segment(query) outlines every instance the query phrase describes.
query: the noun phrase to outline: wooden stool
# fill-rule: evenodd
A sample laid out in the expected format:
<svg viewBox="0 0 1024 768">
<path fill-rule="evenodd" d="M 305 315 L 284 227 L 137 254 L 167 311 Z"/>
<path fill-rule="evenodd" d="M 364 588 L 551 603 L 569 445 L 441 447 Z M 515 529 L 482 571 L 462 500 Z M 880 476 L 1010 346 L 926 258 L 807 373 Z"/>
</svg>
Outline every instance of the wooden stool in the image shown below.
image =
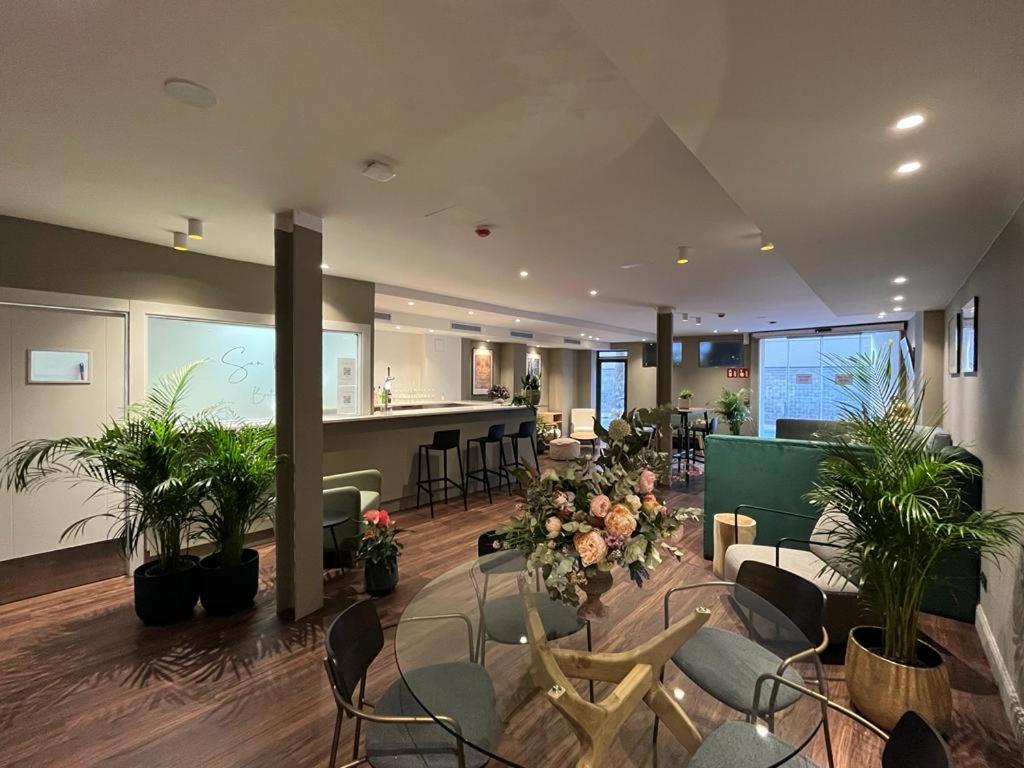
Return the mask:
<svg viewBox="0 0 1024 768">
<path fill-rule="evenodd" d="M 719 578 L 724 578 L 725 558 L 725 553 L 728 547 L 734 544 L 751 544 L 755 542 L 757 524 L 754 518 L 744 515 L 735 515 L 731 513 L 714 514 L 714 527 L 713 531 L 714 545 L 713 568 L 714 575 Z M 738 519 L 738 530 L 735 524 Z"/>
</svg>

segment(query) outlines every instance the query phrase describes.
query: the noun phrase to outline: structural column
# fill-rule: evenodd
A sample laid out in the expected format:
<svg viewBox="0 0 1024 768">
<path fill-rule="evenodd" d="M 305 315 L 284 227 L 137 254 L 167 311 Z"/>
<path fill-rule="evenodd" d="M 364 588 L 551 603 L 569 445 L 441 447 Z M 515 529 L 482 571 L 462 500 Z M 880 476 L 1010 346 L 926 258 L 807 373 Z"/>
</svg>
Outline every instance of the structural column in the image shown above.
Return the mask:
<svg viewBox="0 0 1024 768">
<path fill-rule="evenodd" d="M 673 325 L 674 307 L 659 307 L 657 311 L 657 355 L 656 378 L 656 402 L 659 407 L 671 404 L 673 400 L 672 391 L 672 365 Z M 659 449 L 664 453 L 671 454 L 672 446 L 671 430 L 663 427 Z M 661 478 L 665 483 L 669 482 L 669 477 Z"/>
<path fill-rule="evenodd" d="M 322 219 L 301 211 L 285 211 L 275 218 L 276 428 L 278 452 L 284 456 L 277 475 L 276 544 L 277 612 L 299 618 L 318 610 L 323 604 L 322 494 L 323 436 L 322 379 Z"/>
</svg>

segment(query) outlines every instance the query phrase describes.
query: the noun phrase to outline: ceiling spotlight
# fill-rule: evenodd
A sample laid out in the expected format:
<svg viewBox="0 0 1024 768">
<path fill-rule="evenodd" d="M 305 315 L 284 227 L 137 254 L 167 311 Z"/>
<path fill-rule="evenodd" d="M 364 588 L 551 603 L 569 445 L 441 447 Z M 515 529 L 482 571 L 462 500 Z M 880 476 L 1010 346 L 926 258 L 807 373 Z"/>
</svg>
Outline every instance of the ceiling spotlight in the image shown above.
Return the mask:
<svg viewBox="0 0 1024 768">
<path fill-rule="evenodd" d="M 702 322 L 702 318 L 698 316 L 698 317 L 695 318 L 695 324 L 698 326 L 700 326 Z"/>
<path fill-rule="evenodd" d="M 321 270 L 326 272 L 329 268 L 329 264 L 322 262 L 320 266 Z"/>
<path fill-rule="evenodd" d="M 428 333 L 434 333 L 434 330 L 432 329 L 428 329 Z"/>
<path fill-rule="evenodd" d="M 592 339 L 594 338 L 593 335 L 588 335 L 588 339 Z"/>
<path fill-rule="evenodd" d="M 476 313 L 472 310 L 469 310 L 468 313 L 469 315 L 473 315 Z"/>
<path fill-rule="evenodd" d="M 896 170 L 897 175 L 909 175 L 915 173 L 921 169 L 922 163 L 916 160 L 913 160 L 902 163 Z"/>
<path fill-rule="evenodd" d="M 180 251 L 186 251 L 188 250 L 187 234 L 183 232 L 173 232 L 173 249 Z"/>
<path fill-rule="evenodd" d="M 718 329 L 714 329 L 713 332 L 714 333 L 719 333 Z"/>
<path fill-rule="evenodd" d="M 526 270 L 521 270 L 519 273 L 519 277 L 524 279 L 528 277 L 530 273 Z"/>
<path fill-rule="evenodd" d="M 642 338 L 642 342 L 646 342 L 647 341 L 646 338 Z"/>
<path fill-rule="evenodd" d="M 203 223 L 201 220 L 194 218 L 189 218 L 187 221 L 188 231 L 187 233 L 189 238 L 199 240 L 203 239 Z"/>
<path fill-rule="evenodd" d="M 676 263 L 681 265 L 686 264 L 689 262 L 692 250 L 689 246 L 678 246 L 677 253 Z"/>
<path fill-rule="evenodd" d="M 595 339 L 596 341 L 600 341 L 600 337 L 596 337 Z"/>
<path fill-rule="evenodd" d="M 877 316 L 880 318 L 886 317 L 887 313 L 883 311 L 881 312 L 879 312 Z"/>
<path fill-rule="evenodd" d="M 515 318 L 515 323 L 520 323 L 521 321 L 521 319 L 519 318 Z"/>
<path fill-rule="evenodd" d="M 734 328 L 733 331 L 733 333 L 738 333 L 741 331 L 737 328 Z"/>
<path fill-rule="evenodd" d="M 163 88 L 166 95 L 179 102 L 186 105 L 199 108 L 210 108 L 216 104 L 216 96 L 209 88 L 191 81 L 179 78 L 169 78 L 163 82 Z"/>
<path fill-rule="evenodd" d="M 587 334 L 584 333 L 580 333 L 580 336 L 583 337 Z"/>
<path fill-rule="evenodd" d="M 595 296 L 598 294 L 598 290 L 596 289 L 592 289 L 589 291 L 589 295 L 594 296 Z"/>
<path fill-rule="evenodd" d="M 407 305 L 410 306 L 414 306 L 416 302 L 412 301 L 407 301 Z"/>
<path fill-rule="evenodd" d="M 395 328 L 397 330 L 401 330 L 402 326 L 398 325 L 396 325 Z"/>
<path fill-rule="evenodd" d="M 900 302 L 904 300 L 905 296 L 901 294 L 899 295 L 893 296 L 893 301 L 898 302 Z"/>
<path fill-rule="evenodd" d="M 773 243 L 768 239 L 766 235 L 762 234 L 761 237 L 760 250 L 763 252 L 768 252 L 773 251 L 775 247 Z"/>
<path fill-rule="evenodd" d="M 378 182 L 385 183 L 390 181 L 395 178 L 397 174 L 393 167 L 387 163 L 376 161 L 372 161 L 366 166 L 362 172 L 364 176 Z"/>
<path fill-rule="evenodd" d="M 894 306 L 893 309 L 894 312 L 901 312 L 903 309 L 903 307 L 901 306 Z"/>
<path fill-rule="evenodd" d="M 908 278 L 904 276 L 898 276 L 894 278 L 890 281 L 894 284 L 901 285 L 907 282 Z"/>
<path fill-rule="evenodd" d="M 924 123 L 925 119 L 921 113 L 912 113 L 900 118 L 895 124 L 895 129 L 901 131 L 913 129 L 918 127 Z"/>
</svg>

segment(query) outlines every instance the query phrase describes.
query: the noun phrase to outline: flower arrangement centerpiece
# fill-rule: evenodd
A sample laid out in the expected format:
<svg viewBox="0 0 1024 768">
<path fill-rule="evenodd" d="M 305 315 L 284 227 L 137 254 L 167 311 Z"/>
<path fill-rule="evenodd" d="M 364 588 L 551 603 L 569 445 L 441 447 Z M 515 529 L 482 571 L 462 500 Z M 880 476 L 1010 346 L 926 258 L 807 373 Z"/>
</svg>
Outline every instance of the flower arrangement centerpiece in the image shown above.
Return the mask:
<svg viewBox="0 0 1024 768">
<path fill-rule="evenodd" d="M 497 547 L 523 551 L 529 568 L 539 568 L 550 596 L 572 605 L 580 605 L 579 587 L 588 597 L 580 613 L 601 615 L 600 595 L 611 587 L 614 568 L 624 568 L 639 587 L 662 560 L 662 549 L 679 559 L 681 552 L 668 541 L 686 521 L 699 518 L 700 510 L 689 508 L 671 509 L 657 496 L 655 487 L 660 463 L 665 460 L 651 446 L 651 425 L 645 425 L 639 414 L 632 412 L 612 421 L 607 431 L 597 426 L 608 447 L 593 464 L 587 456 L 559 470 L 549 469 L 538 477 L 524 472 L 525 500 L 519 505 L 517 515 L 496 531 Z"/>
<path fill-rule="evenodd" d="M 506 386 L 499 384 L 494 384 L 489 391 L 489 395 L 492 399 L 492 400 L 504 403 L 510 398 L 510 391 Z"/>
<path fill-rule="evenodd" d="M 362 537 L 359 544 L 358 557 L 364 561 L 364 573 L 366 590 L 369 594 L 377 596 L 387 594 L 394 590 L 398 582 L 398 558 L 404 545 L 396 539 L 403 531 L 391 520 L 387 510 L 368 510 L 362 515 Z"/>
</svg>

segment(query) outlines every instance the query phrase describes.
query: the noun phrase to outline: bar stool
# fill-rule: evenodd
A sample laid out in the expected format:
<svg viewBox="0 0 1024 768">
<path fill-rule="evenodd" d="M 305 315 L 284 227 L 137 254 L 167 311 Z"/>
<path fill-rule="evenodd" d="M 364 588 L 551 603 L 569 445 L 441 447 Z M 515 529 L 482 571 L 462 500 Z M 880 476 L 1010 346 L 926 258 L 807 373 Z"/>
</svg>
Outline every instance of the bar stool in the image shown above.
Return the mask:
<svg viewBox="0 0 1024 768">
<path fill-rule="evenodd" d="M 487 491 L 489 503 L 493 503 L 491 489 L 490 476 L 495 474 L 498 478 L 498 486 L 500 491 L 501 480 L 505 479 L 508 485 L 508 492 L 511 496 L 511 476 L 505 467 L 507 463 L 504 450 L 504 440 L 505 424 L 497 424 L 489 427 L 487 436 L 469 439 L 466 444 L 466 461 L 467 471 L 465 475 L 467 489 L 470 480 L 477 480 L 483 483 Z M 487 466 L 487 445 L 498 444 L 500 457 L 496 470 Z M 481 467 L 475 471 L 471 469 L 472 448 L 474 444 L 478 447 L 481 459 Z"/>
<path fill-rule="evenodd" d="M 512 463 L 503 465 L 506 470 L 512 470 L 520 468 L 526 468 L 529 466 L 521 460 L 519 452 L 519 445 L 521 440 L 528 440 L 534 456 L 534 466 L 539 474 L 539 461 L 535 442 L 536 420 L 528 420 L 520 423 L 518 431 L 510 435 L 505 435 L 501 440 L 510 440 L 514 459 Z"/>
<path fill-rule="evenodd" d="M 714 416 L 706 420 L 704 426 L 694 426 L 690 428 L 690 437 L 688 442 L 693 446 L 691 457 L 692 461 L 704 462 L 704 452 L 706 444 L 706 439 L 709 434 L 713 434 L 717 431 L 718 416 Z M 700 454 L 698 459 L 698 446 L 700 450 Z"/>
<path fill-rule="evenodd" d="M 433 484 L 437 482 L 443 483 L 444 502 L 448 502 L 448 488 L 457 488 L 463 496 L 464 508 L 468 510 L 468 504 L 466 494 L 467 485 L 462 462 L 462 454 L 459 446 L 460 438 L 460 429 L 435 431 L 431 444 L 419 444 L 417 460 L 417 508 L 420 504 L 421 492 L 425 491 L 428 496 L 431 518 L 434 518 L 433 496 L 436 491 Z M 449 477 L 447 456 L 449 450 L 455 450 L 458 461 L 460 482 L 456 482 Z M 442 457 L 443 477 L 437 478 L 432 476 L 430 456 L 433 451 L 441 452 Z M 427 480 L 423 480 L 423 458 L 426 458 Z"/>
</svg>

